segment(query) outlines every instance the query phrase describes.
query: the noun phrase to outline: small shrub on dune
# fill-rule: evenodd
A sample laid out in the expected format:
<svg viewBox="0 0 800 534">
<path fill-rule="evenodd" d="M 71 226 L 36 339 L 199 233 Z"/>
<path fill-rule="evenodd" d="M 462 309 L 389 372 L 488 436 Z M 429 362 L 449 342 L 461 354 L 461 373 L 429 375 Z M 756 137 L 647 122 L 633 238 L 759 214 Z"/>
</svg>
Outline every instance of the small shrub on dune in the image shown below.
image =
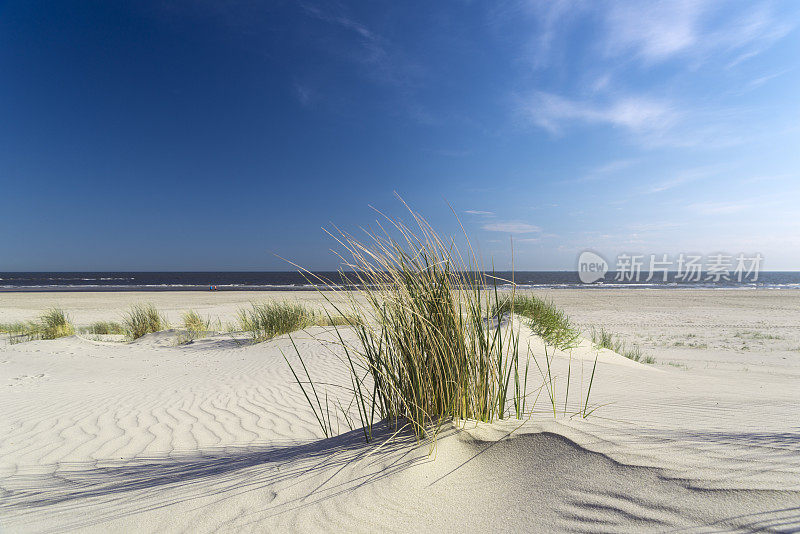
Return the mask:
<svg viewBox="0 0 800 534">
<path fill-rule="evenodd" d="M 123 324 L 126 335 L 133 340 L 150 333 L 158 332 L 165 329 L 169 326 L 164 316 L 151 304 L 140 304 L 132 307 L 128 313 L 124 316 Z"/>
</svg>

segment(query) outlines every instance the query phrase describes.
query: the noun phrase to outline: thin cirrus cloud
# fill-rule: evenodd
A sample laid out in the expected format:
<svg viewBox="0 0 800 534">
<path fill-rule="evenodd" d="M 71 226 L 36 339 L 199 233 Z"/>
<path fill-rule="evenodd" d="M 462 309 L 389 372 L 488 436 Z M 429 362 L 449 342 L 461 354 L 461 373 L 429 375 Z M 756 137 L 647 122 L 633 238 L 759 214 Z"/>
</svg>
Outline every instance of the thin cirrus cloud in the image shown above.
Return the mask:
<svg viewBox="0 0 800 534">
<path fill-rule="evenodd" d="M 661 193 L 686 184 L 719 176 L 723 172 L 729 168 L 724 165 L 711 165 L 707 166 L 684 170 L 665 180 L 651 184 L 645 192 L 650 194 Z"/>
<path fill-rule="evenodd" d="M 753 207 L 750 203 L 744 202 L 740 203 L 720 202 L 701 202 L 688 205 L 688 209 L 702 215 L 716 215 L 737 213 Z"/>
<path fill-rule="evenodd" d="M 637 159 L 622 159 L 620 160 L 614 160 L 598 166 L 581 176 L 564 180 L 560 183 L 570 184 L 568 183 L 579 183 L 610 179 L 633 166 L 637 163 Z"/>
<path fill-rule="evenodd" d="M 606 12 L 606 36 L 604 47 L 605 54 L 616 56 L 633 53 L 637 57 L 648 63 L 660 61 L 689 49 L 698 42 L 701 16 L 708 8 L 708 3 L 697 0 L 688 0 L 668 2 L 614 2 Z"/>
<path fill-rule="evenodd" d="M 752 2 L 743 13 L 731 16 L 724 12 L 724 3 L 708 0 L 684 0 L 665 2 L 645 2 L 637 0 L 628 2 L 614 2 L 605 9 L 605 36 L 602 42 L 603 51 L 606 56 L 632 56 L 647 64 L 653 64 L 682 55 L 701 62 L 720 54 L 732 54 L 736 56 L 728 65 L 733 66 L 758 55 L 793 30 L 793 25 L 775 14 L 770 2 Z"/>
<path fill-rule="evenodd" d="M 482 229 L 486 231 L 507 233 L 514 234 L 528 234 L 541 232 L 541 228 L 537 226 L 522 222 L 516 221 L 497 221 L 482 225 Z"/>
<path fill-rule="evenodd" d="M 325 39 L 325 53 L 342 58 L 360 66 L 363 74 L 372 81 L 381 85 L 395 87 L 407 92 L 416 86 L 420 68 L 408 60 L 405 54 L 398 45 L 350 15 L 344 5 L 335 3 L 317 4 L 302 0 L 299 5 L 303 13 L 309 17 L 323 22 L 340 30 L 349 37 L 339 41 Z M 424 111 L 411 109 L 419 118 L 423 118 Z M 419 104 L 406 102 L 405 106 L 410 108 L 419 107 Z"/>
<path fill-rule="evenodd" d="M 489 211 L 477 210 L 465 210 L 465 213 L 472 215 L 479 216 L 484 216 L 486 217 L 495 215 L 494 212 Z"/>
<path fill-rule="evenodd" d="M 575 123 L 590 123 L 605 124 L 623 128 L 632 132 L 655 132 L 667 130 L 677 122 L 679 115 L 672 105 L 660 100 L 643 97 L 621 97 L 606 103 L 601 103 L 569 99 L 555 94 L 538 91 L 529 96 L 522 105 L 523 111 L 530 121 L 553 134 L 561 134 L 568 124 Z"/>
<path fill-rule="evenodd" d="M 762 53 L 791 32 L 797 24 L 784 14 L 780 17 L 771 2 L 754 2 L 737 11 L 723 9 L 721 3 L 708 0 L 643 1 L 638 0 L 579 4 L 564 1 L 538 4 L 528 8 L 539 30 L 536 52 L 547 51 L 548 60 L 530 59 L 534 66 L 555 66 L 578 54 L 595 66 L 595 71 L 588 74 L 596 79 L 589 92 L 584 77 L 577 86 L 516 93 L 516 113 L 532 124 L 556 136 L 561 136 L 572 126 L 589 124 L 614 127 L 633 135 L 637 143 L 647 147 L 694 147 L 703 145 L 730 146 L 746 142 L 728 120 L 737 110 L 721 109 L 709 102 L 692 102 L 690 98 L 665 99 L 644 88 L 622 88 L 611 80 L 626 79 L 625 73 L 635 68 L 640 76 L 643 71 L 634 62 L 647 68 L 659 63 L 677 59 L 682 60 L 684 72 L 695 70 L 705 63 L 715 62 L 729 69 Z M 583 49 L 570 48 L 578 20 L 600 20 L 598 39 Z M 754 78 L 751 89 L 775 77 L 774 72 Z"/>
</svg>

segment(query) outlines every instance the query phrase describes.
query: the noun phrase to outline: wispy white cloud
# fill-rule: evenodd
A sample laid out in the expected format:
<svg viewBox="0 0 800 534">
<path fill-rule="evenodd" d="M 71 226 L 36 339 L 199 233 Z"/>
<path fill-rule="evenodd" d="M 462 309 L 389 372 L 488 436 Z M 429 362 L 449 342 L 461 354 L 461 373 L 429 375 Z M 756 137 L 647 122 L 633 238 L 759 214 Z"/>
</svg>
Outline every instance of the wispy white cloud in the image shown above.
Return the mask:
<svg viewBox="0 0 800 534">
<path fill-rule="evenodd" d="M 618 160 L 614 160 L 598 166 L 578 178 L 565 180 L 561 183 L 578 183 L 587 182 L 605 179 L 612 177 L 620 172 L 629 168 L 635 164 L 638 161 L 634 159 L 620 159 Z"/>
<path fill-rule="evenodd" d="M 324 22 L 341 31 L 337 32 L 326 32 L 320 45 L 324 53 L 340 58 L 357 66 L 361 75 L 372 82 L 393 89 L 395 94 L 396 109 L 404 111 L 406 115 L 420 123 L 429 124 L 436 122 L 431 115 L 414 96 L 423 71 L 418 63 L 409 60 L 408 56 L 399 45 L 352 16 L 343 5 L 336 3 L 313 3 L 305 0 L 300 2 L 300 8 L 308 17 Z"/>
<path fill-rule="evenodd" d="M 466 150 L 444 149 L 433 149 L 427 151 L 434 154 L 447 157 L 453 157 L 455 158 L 468 156 L 468 155 L 472 154 L 472 150 Z"/>
<path fill-rule="evenodd" d="M 660 221 L 637 222 L 628 225 L 631 231 L 637 234 L 642 234 L 652 232 L 662 232 L 662 231 L 685 227 L 688 223 L 685 221 L 680 221 L 662 220 Z"/>
<path fill-rule="evenodd" d="M 726 3 L 713 0 L 598 0 L 593 2 L 520 0 L 517 8 L 503 11 L 506 19 L 529 17 L 533 36 L 526 46 L 528 61 L 534 68 L 549 66 L 565 56 L 570 32 L 574 31 L 578 20 L 582 17 L 601 21 L 601 33 L 595 41 L 597 53 L 608 58 L 633 58 L 647 66 L 681 56 L 692 59 L 695 66 L 719 55 L 731 68 L 760 54 L 793 30 L 798 25 L 789 17 L 782 17 L 776 14 L 771 1 L 753 1 L 736 12 Z M 607 78 L 598 78 L 600 87 L 606 85 Z"/>
<path fill-rule="evenodd" d="M 752 204 L 747 202 L 702 202 L 698 203 L 689 204 L 688 209 L 702 215 L 714 215 L 738 213 L 752 207 Z"/>
<path fill-rule="evenodd" d="M 664 147 L 683 148 L 718 148 L 736 146 L 773 133 L 741 127 L 754 117 L 754 110 L 749 108 L 721 107 L 708 102 L 691 104 L 674 102 L 644 96 L 610 95 L 606 98 L 572 99 L 550 93 L 536 92 L 526 98 L 517 100 L 517 115 L 524 120 L 557 136 L 565 135 L 571 127 L 583 125 L 605 125 L 627 133 L 629 141 L 646 148 Z"/>
<path fill-rule="evenodd" d="M 631 53 L 646 62 L 656 62 L 688 49 L 697 43 L 698 39 L 700 17 L 706 9 L 706 3 L 699 0 L 684 0 L 665 2 L 646 2 L 638 0 L 630 2 L 615 2 L 608 6 L 606 18 L 607 36 L 603 45 L 607 54 L 617 56 Z"/>
<path fill-rule="evenodd" d="M 555 94 L 543 92 L 535 92 L 522 102 L 522 111 L 534 124 L 554 134 L 560 134 L 567 124 L 579 122 L 607 124 L 634 132 L 662 131 L 673 125 L 678 120 L 678 113 L 673 106 L 662 100 L 634 96 L 620 97 L 604 103 L 590 101 L 569 99 Z"/>
<path fill-rule="evenodd" d="M 518 91 L 514 102 L 517 115 L 554 135 L 563 135 L 572 126 L 585 124 L 610 126 L 628 133 L 631 141 L 643 147 L 706 148 L 729 147 L 751 141 L 759 130 L 741 127 L 757 112 L 750 108 L 737 108 L 731 102 L 723 108 L 720 100 L 695 101 L 689 92 L 676 99 L 679 90 L 662 86 L 656 91 L 622 85 L 627 76 L 636 63 L 647 66 L 674 59 L 683 61 L 683 74 L 690 75 L 702 65 L 714 62 L 718 68 L 731 67 L 763 52 L 791 32 L 797 24 L 784 12 L 780 15 L 770 2 L 756 1 L 734 9 L 724 9 L 722 4 L 713 0 L 684 0 L 662 1 L 624 0 L 611 2 L 599 0 L 579 7 L 569 2 L 545 3 L 533 2 L 534 28 L 538 39 L 545 43 L 535 47 L 539 53 L 546 51 L 550 60 L 530 60 L 536 65 L 547 65 L 563 75 L 565 64 L 576 54 L 584 54 L 576 61 L 593 65 L 589 72 L 581 74 L 574 84 L 563 86 L 555 91 L 538 89 L 528 93 Z M 570 38 L 577 29 L 576 20 L 600 23 L 594 44 L 582 50 L 574 48 L 575 39 Z M 751 90 L 782 74 L 773 72 L 753 79 L 740 92 Z M 678 73 L 670 82 L 679 85 L 682 81 Z"/>
<path fill-rule="evenodd" d="M 341 12 L 334 12 L 322 8 L 316 5 L 306 2 L 300 2 L 300 6 L 306 14 L 324 21 L 336 24 L 343 28 L 354 32 L 367 41 L 378 41 L 377 36 L 364 25 Z"/>
<path fill-rule="evenodd" d="M 465 213 L 472 215 L 479 216 L 495 216 L 494 212 L 489 211 L 475 210 L 465 210 Z"/>
<path fill-rule="evenodd" d="M 719 54 L 726 55 L 735 54 L 735 58 L 728 63 L 728 69 L 757 55 L 793 30 L 793 25 L 775 15 L 769 2 L 752 2 L 743 13 L 732 16 L 724 11 L 726 4 L 710 0 L 677 0 L 649 2 L 638 0 L 612 2 L 606 9 L 606 36 L 603 42 L 605 54 L 613 56 L 632 55 L 648 65 L 679 56 L 689 57 L 695 62 L 703 62 Z"/>
<path fill-rule="evenodd" d="M 764 75 L 753 79 L 748 82 L 737 94 L 743 94 L 749 91 L 756 89 L 764 84 L 789 72 L 794 69 L 786 69 L 779 72 Z"/>
<path fill-rule="evenodd" d="M 631 167 L 637 161 L 634 159 L 622 159 L 611 161 L 599 166 L 594 169 L 591 174 L 598 174 L 603 175 L 613 173 Z"/>
<path fill-rule="evenodd" d="M 482 229 L 486 231 L 516 234 L 525 234 L 542 232 L 540 227 L 523 222 L 515 221 L 497 221 L 482 225 Z"/>
<path fill-rule="evenodd" d="M 303 11 L 309 16 L 333 25 L 347 32 L 351 37 L 355 37 L 356 48 L 350 48 L 346 55 L 357 62 L 370 67 L 369 71 L 373 77 L 377 77 L 385 81 L 394 81 L 392 72 L 391 61 L 386 42 L 376 33 L 347 14 L 343 7 L 329 4 L 324 7 L 306 2 L 301 2 L 300 5 Z M 335 52 L 337 47 L 333 46 L 328 50 Z"/>
<path fill-rule="evenodd" d="M 711 166 L 700 167 L 679 172 L 667 179 L 653 184 L 647 188 L 645 192 L 651 194 L 664 192 L 679 186 L 692 182 L 713 177 L 719 175 L 723 170 L 722 166 L 713 165 Z"/>
<path fill-rule="evenodd" d="M 315 98 L 315 91 L 309 87 L 303 84 L 295 83 L 294 88 L 295 94 L 300 102 L 303 106 L 309 106 Z"/>
<path fill-rule="evenodd" d="M 777 174 L 758 174 L 749 176 L 740 180 L 740 183 L 746 184 L 781 181 L 787 181 L 791 180 L 794 184 L 800 177 L 800 175 L 789 173 L 781 173 Z"/>
<path fill-rule="evenodd" d="M 772 11 L 769 4 L 756 4 L 749 12 L 744 14 L 724 29 L 711 33 L 709 40 L 712 44 L 737 54 L 733 60 L 729 62 L 726 68 L 733 68 L 742 63 L 759 55 L 792 31 L 796 25 L 790 18 L 779 18 Z"/>
<path fill-rule="evenodd" d="M 797 200 L 800 196 L 800 191 L 796 188 L 781 188 L 780 192 L 769 192 L 745 198 L 733 199 L 699 201 L 688 205 L 687 209 L 699 215 L 712 216 L 730 214 L 737 214 L 744 211 L 758 210 L 780 221 L 785 230 L 790 219 L 793 221 Z M 738 217 L 738 222 L 745 220 Z M 784 215 L 792 213 L 788 218 Z"/>
<path fill-rule="evenodd" d="M 548 65 L 554 54 L 554 49 L 558 40 L 563 38 L 563 31 L 567 26 L 567 19 L 574 18 L 582 11 L 581 4 L 572 0 L 553 0 L 546 2 L 525 2 L 526 11 L 534 14 L 537 25 L 535 36 L 529 46 L 530 51 L 529 60 L 532 67 L 536 68 Z"/>
</svg>

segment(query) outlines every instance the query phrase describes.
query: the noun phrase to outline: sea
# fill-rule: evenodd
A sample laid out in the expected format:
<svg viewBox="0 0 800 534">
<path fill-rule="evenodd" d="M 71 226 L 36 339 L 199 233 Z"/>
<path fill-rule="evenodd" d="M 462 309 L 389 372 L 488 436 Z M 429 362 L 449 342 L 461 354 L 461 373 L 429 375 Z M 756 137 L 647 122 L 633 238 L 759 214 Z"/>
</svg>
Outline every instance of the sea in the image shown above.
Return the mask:
<svg viewBox="0 0 800 534">
<path fill-rule="evenodd" d="M 73 291 L 231 291 L 243 290 L 277 291 L 337 288 L 342 289 L 357 289 L 358 283 L 353 273 L 323 272 L 309 273 L 282 272 L 0 272 L 0 292 Z M 590 284 L 581 283 L 577 272 L 565 271 L 517 271 L 493 273 L 499 288 L 510 288 L 512 279 L 518 289 L 569 289 L 573 288 L 608 289 L 644 288 L 649 289 L 800 289 L 800 271 L 785 272 L 771 271 L 758 273 L 757 279 L 748 278 L 738 281 L 733 277 L 716 279 L 714 275 L 702 273 L 698 280 L 683 280 L 674 272 L 669 272 L 665 281 L 661 271 L 650 277 L 648 272 L 642 272 L 638 280 L 619 280 L 616 271 L 607 272 L 603 280 Z"/>
</svg>

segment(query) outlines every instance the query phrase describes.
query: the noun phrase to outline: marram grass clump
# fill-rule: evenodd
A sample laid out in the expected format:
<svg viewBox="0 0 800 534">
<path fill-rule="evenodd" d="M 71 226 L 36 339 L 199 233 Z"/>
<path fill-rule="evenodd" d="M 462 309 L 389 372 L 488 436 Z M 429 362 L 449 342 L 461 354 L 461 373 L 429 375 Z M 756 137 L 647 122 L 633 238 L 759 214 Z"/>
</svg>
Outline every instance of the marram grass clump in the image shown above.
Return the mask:
<svg viewBox="0 0 800 534">
<path fill-rule="evenodd" d="M 260 342 L 312 326 L 338 326 L 358 323 L 358 319 L 351 316 L 335 315 L 315 310 L 298 303 L 276 301 L 258 304 L 254 302 L 249 309 L 240 309 L 238 316 L 240 330 L 249 332 L 255 342 Z"/>
<path fill-rule="evenodd" d="M 198 313 L 193 310 L 189 310 L 183 314 L 182 318 L 183 320 L 184 328 L 191 333 L 200 334 L 210 330 L 211 319 L 203 319 Z"/>
<path fill-rule="evenodd" d="M 497 310 L 498 315 L 512 312 L 527 318 L 527 322 L 532 331 L 546 343 L 560 350 L 567 350 L 576 346 L 580 339 L 580 330 L 572 325 L 568 316 L 563 310 L 559 308 L 551 301 L 540 298 L 534 295 L 516 294 L 512 297 L 502 298 L 498 305 Z"/>
<path fill-rule="evenodd" d="M 183 327 L 186 330 L 178 335 L 177 344 L 182 345 L 190 343 L 195 340 L 209 335 L 211 331 L 211 318 L 205 319 L 192 309 L 182 314 Z"/>
<path fill-rule="evenodd" d="M 304 306 L 296 303 L 282 302 L 268 302 L 261 304 L 253 303 L 250 309 L 243 309 L 239 311 L 239 323 L 241 330 L 249 332 L 256 343 L 284 334 L 299 330 L 311 325 L 311 312 Z"/>
<path fill-rule="evenodd" d="M 51 308 L 39 316 L 37 320 L 24 323 L 15 323 L 12 325 L 7 325 L 7 330 L 10 335 L 9 339 L 12 344 L 35 340 L 50 340 L 70 336 L 75 334 L 75 330 L 68 316 L 64 310 L 59 308 Z"/>
<path fill-rule="evenodd" d="M 467 255 L 462 255 L 452 240 L 442 239 L 422 217 L 409 209 L 414 221 L 414 231 L 399 220 L 384 217 L 381 233 L 368 233 L 365 242 L 340 232 L 335 238 L 344 250 L 340 255 L 349 278 L 358 281 L 359 292 L 343 292 L 351 304 L 351 314 L 361 318 L 355 329 L 357 342 L 345 341 L 342 330 L 337 329 L 351 377 L 353 397 L 367 442 L 372 439 L 372 430 L 376 421 L 385 421 L 395 428 L 408 428 L 419 438 L 435 435 L 443 422 L 450 420 L 473 420 L 488 422 L 509 417 L 523 418 L 529 414 L 527 383 L 531 352 L 520 355 L 519 330 L 512 307 L 507 321 L 498 320 L 497 311 L 504 303 L 497 289 L 497 279 L 481 270 L 466 238 Z M 295 350 L 305 376 L 303 380 L 289 364 L 326 437 L 335 433 L 328 394 L 311 377 L 296 345 Z M 337 407 L 350 425 L 347 412 L 340 405 L 333 409 L 338 423 Z M 579 414 L 586 414 L 588 394 Z M 339 308 L 323 293 L 337 312 Z"/>
<path fill-rule="evenodd" d="M 40 316 L 39 321 L 39 331 L 42 339 L 54 339 L 74 335 L 75 330 L 64 310 L 57 308 L 52 308 Z"/>
<path fill-rule="evenodd" d="M 116 335 L 125 334 L 125 329 L 121 323 L 110 321 L 97 321 L 92 323 L 87 327 L 82 327 L 80 332 L 97 335 L 105 335 L 112 334 Z"/>
<path fill-rule="evenodd" d="M 152 304 L 139 304 L 133 306 L 125 315 L 123 321 L 124 330 L 129 339 L 134 340 L 139 338 L 147 334 L 161 331 L 169 327 L 167 320 Z"/>
<path fill-rule="evenodd" d="M 29 327 L 29 323 L 28 323 L 18 321 L 13 323 L 0 323 L 0 333 L 17 334 L 25 331 Z"/>
</svg>

